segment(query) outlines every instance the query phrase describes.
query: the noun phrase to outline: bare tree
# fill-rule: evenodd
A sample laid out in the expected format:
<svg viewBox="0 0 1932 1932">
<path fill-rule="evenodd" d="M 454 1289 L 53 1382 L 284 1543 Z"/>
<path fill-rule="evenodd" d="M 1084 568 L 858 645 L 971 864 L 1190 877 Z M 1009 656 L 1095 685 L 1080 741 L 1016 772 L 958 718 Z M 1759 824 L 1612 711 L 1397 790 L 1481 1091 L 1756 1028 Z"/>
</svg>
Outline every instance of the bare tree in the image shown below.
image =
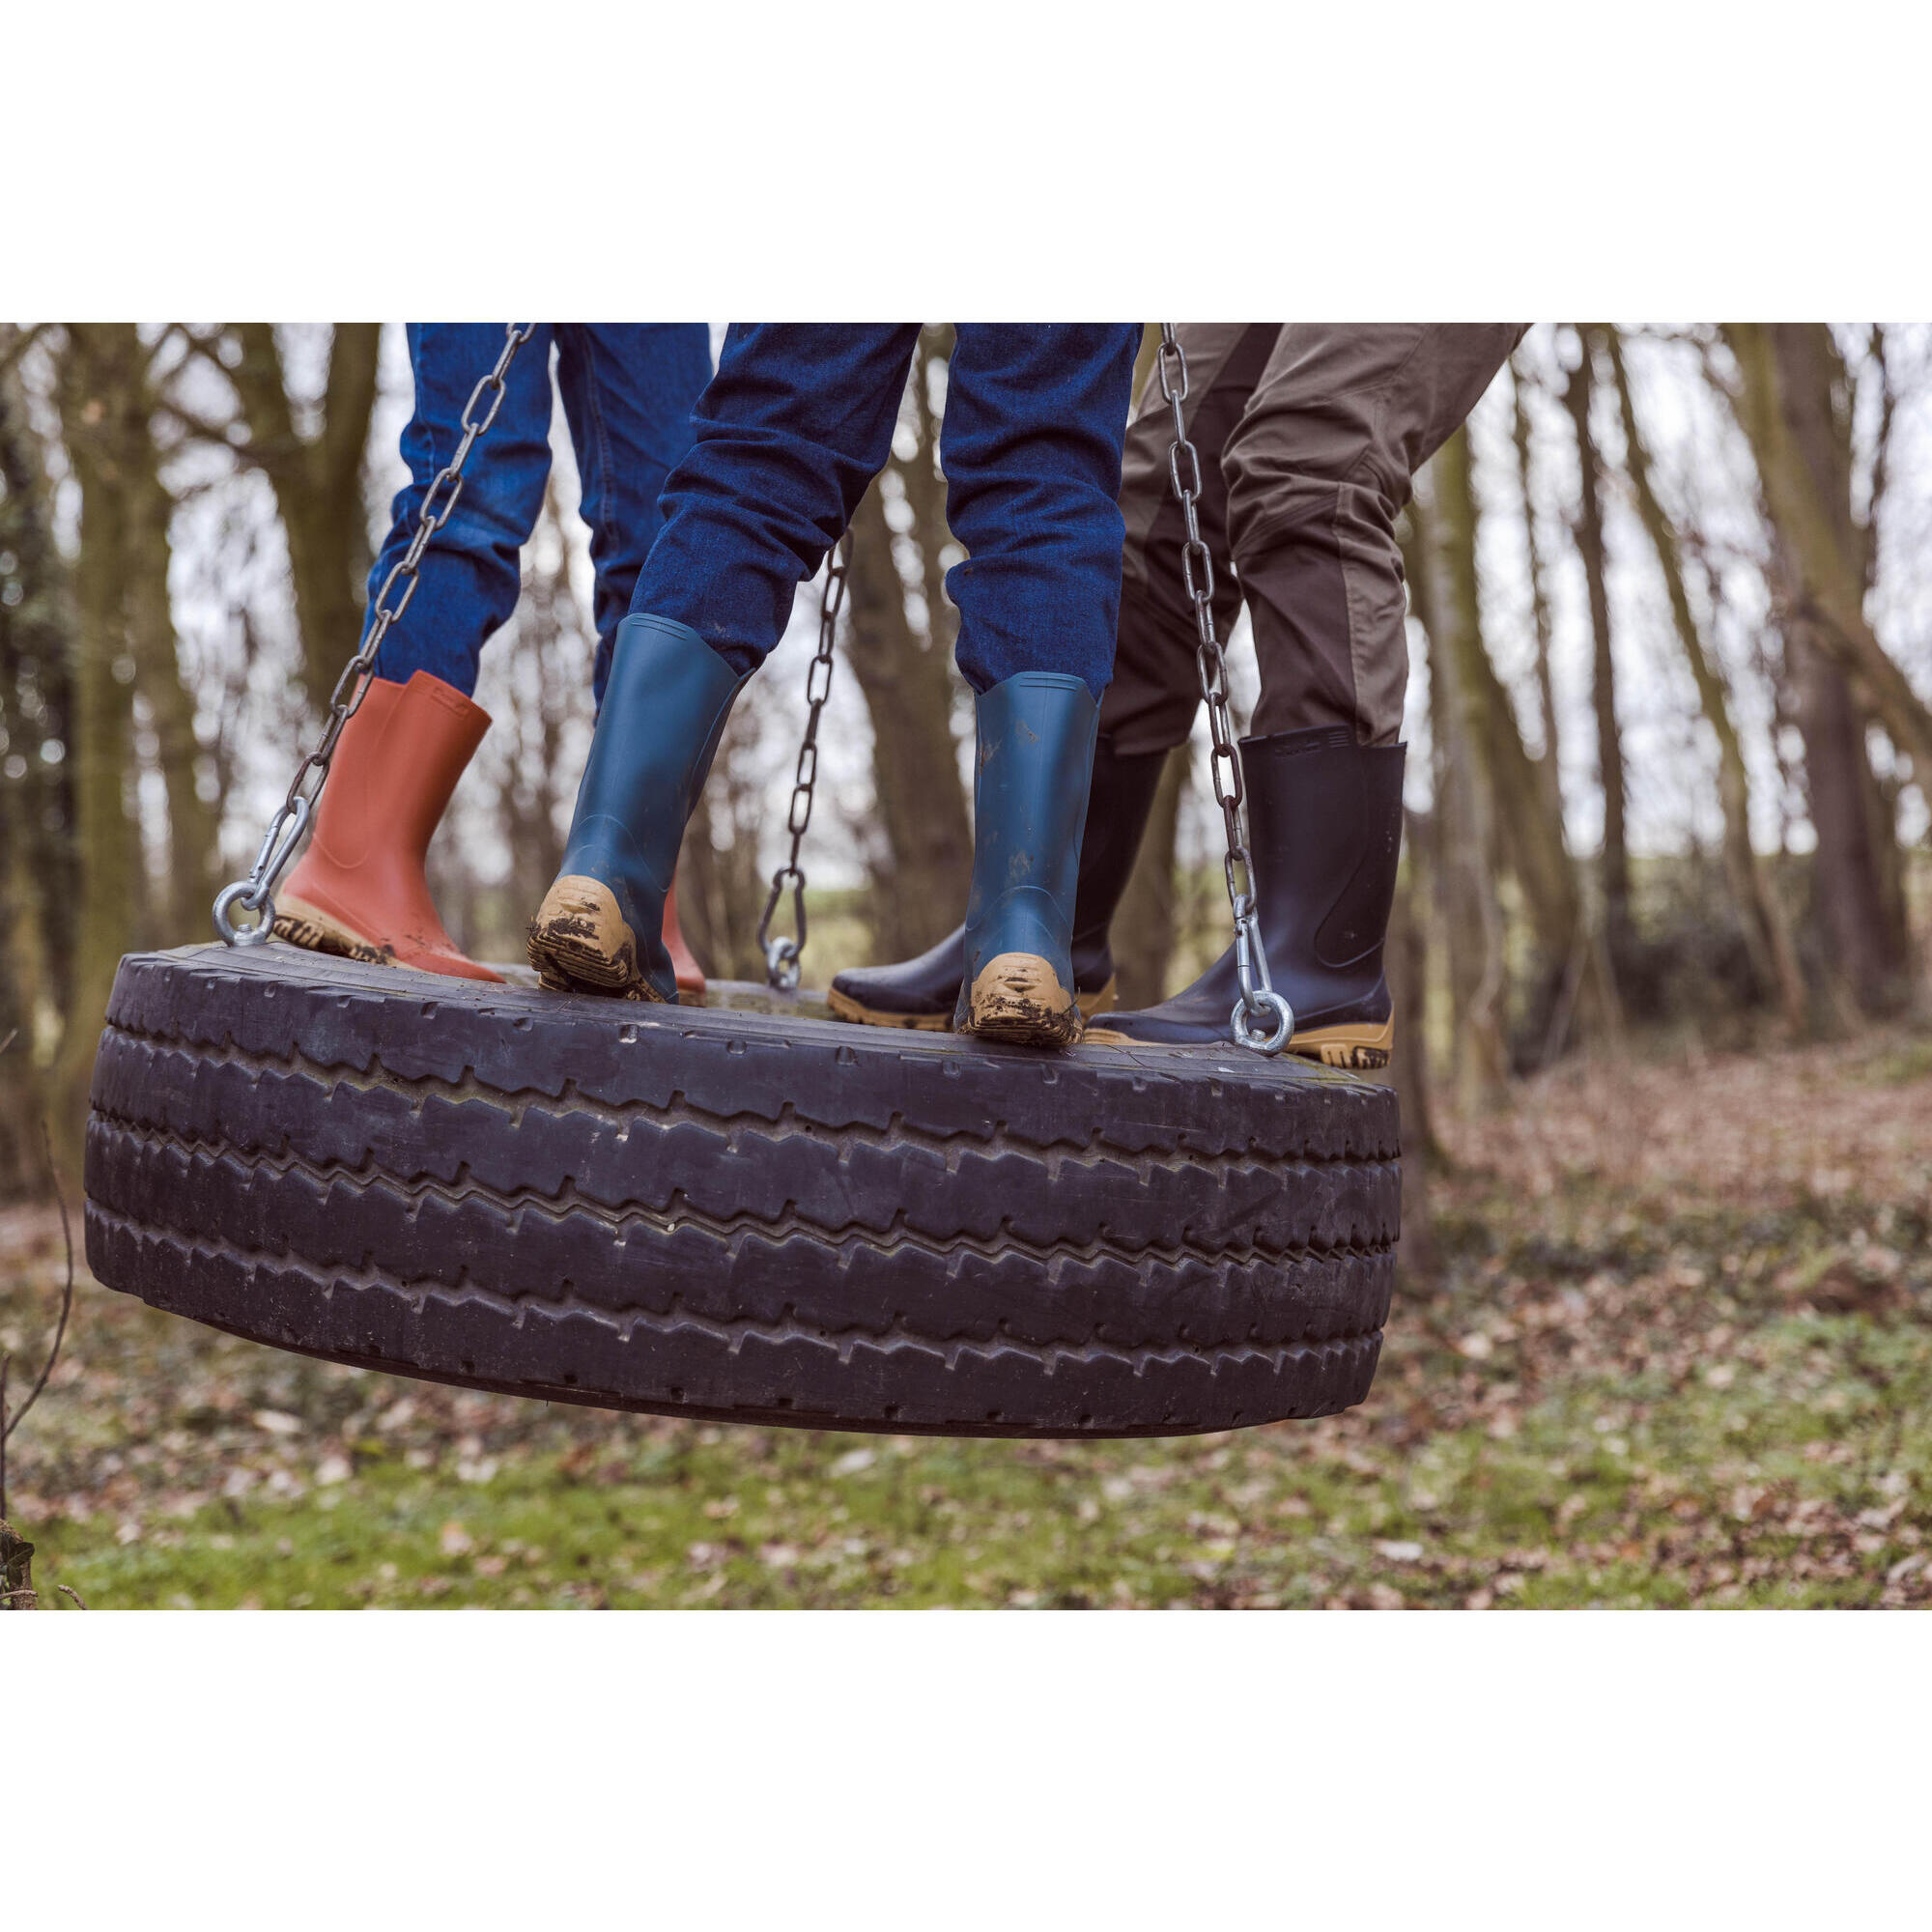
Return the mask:
<svg viewBox="0 0 1932 1932">
<path fill-rule="evenodd" d="M 1575 427 L 1579 464 L 1579 505 L 1574 534 L 1584 571 L 1592 641 L 1592 699 L 1597 737 L 1599 781 L 1603 798 L 1604 823 L 1601 868 L 1605 941 L 1613 971 L 1623 972 L 1634 952 L 1627 822 L 1627 788 L 1616 705 L 1616 678 L 1606 578 L 1606 556 L 1601 500 L 1603 464 L 1591 427 L 1595 344 L 1602 330 L 1578 327 L 1580 357 L 1566 388 L 1565 403 Z"/>
<path fill-rule="evenodd" d="M 1560 741 L 1550 664 L 1551 625 L 1538 533 L 1533 471 L 1531 423 L 1523 393 L 1528 380 L 1520 354 L 1512 362 L 1513 436 L 1523 512 L 1527 573 L 1530 592 L 1535 672 L 1545 753 L 1540 764 L 1549 809 L 1560 817 L 1563 808 L 1560 776 Z"/>
<path fill-rule="evenodd" d="M 951 659 L 957 619 L 945 593 L 943 554 L 951 540 L 944 514 L 944 489 L 938 467 L 938 420 L 929 392 L 946 345 L 928 329 L 916 352 L 897 438 L 887 470 L 867 493 L 853 521 L 846 651 L 873 724 L 873 775 L 879 839 L 872 853 L 873 891 L 869 900 L 874 958 L 892 960 L 924 950 L 962 917 L 971 867 L 971 823 L 957 770 L 952 724 L 955 684 Z M 888 515 L 888 491 L 898 505 L 904 535 L 897 535 Z M 918 598 L 921 621 L 916 625 L 908 595 Z"/>
<path fill-rule="evenodd" d="M 1723 853 L 1726 876 L 1742 916 L 1754 964 L 1794 1033 L 1805 1025 L 1806 997 L 1788 919 L 1751 842 L 1749 780 L 1722 672 L 1703 641 L 1690 602 L 1678 537 L 1655 492 L 1649 454 L 1640 431 L 1619 332 L 1608 328 L 1604 336 L 1623 420 L 1627 469 L 1639 516 L 1663 576 L 1673 626 L 1719 751 L 1719 788 L 1724 826 Z"/>
<path fill-rule="evenodd" d="M 1459 1104 L 1465 1113 L 1492 1110 L 1504 1102 L 1507 1077 L 1504 1020 L 1507 984 L 1503 920 L 1496 883 L 1498 861 L 1493 797 L 1471 741 L 1468 707 L 1462 691 L 1447 632 L 1469 617 L 1468 604 L 1454 593 L 1447 554 L 1450 544 L 1429 494 L 1419 489 L 1408 510 L 1409 527 L 1405 549 L 1412 608 L 1427 637 L 1438 865 L 1432 867 L 1446 938 L 1455 1083 Z"/>
<path fill-rule="evenodd" d="M 1807 460 L 1793 416 L 1801 418 L 1806 363 L 1815 369 L 1829 351 L 1824 325 L 1724 324 L 1721 330 L 1741 378 L 1733 401 L 1755 456 L 1768 514 L 1789 545 L 1805 614 L 1816 619 L 1815 639 L 1846 673 L 1899 750 L 1910 757 L 1922 790 L 1932 780 L 1932 708 L 1916 693 L 1900 666 L 1884 650 L 1863 612 L 1869 560 L 1862 532 L 1847 528 L 1830 490 Z"/>
<path fill-rule="evenodd" d="M 73 721 L 70 753 L 75 761 L 74 810 L 81 898 L 72 986 L 56 1074 L 61 1152 L 76 1164 L 96 1036 L 120 957 L 130 937 L 128 914 L 140 881 L 138 830 L 129 807 L 133 682 L 137 668 L 128 646 L 128 569 L 132 549 L 132 485 L 139 472 L 138 448 L 146 438 L 146 352 L 131 325 L 70 325 L 58 370 L 64 435 L 80 501 L 79 550 L 74 568 L 77 624 L 73 675 Z"/>
<path fill-rule="evenodd" d="M 312 702 L 324 703 L 359 639 L 370 554 L 362 471 L 378 384 L 382 326 L 372 323 L 333 324 L 324 385 L 314 428 L 300 427 L 281 346 L 272 324 L 243 322 L 202 331 L 180 330 L 199 364 L 217 370 L 234 390 L 240 412 L 240 429 L 202 417 L 177 395 L 167 405 L 185 429 L 214 441 L 268 477 L 287 538 L 296 614 L 302 649 L 302 676 Z"/>
<path fill-rule="evenodd" d="M 31 1049 L 37 1020 L 46 1009 L 65 1010 L 70 995 L 75 923 L 81 899 L 72 830 L 71 695 L 75 627 L 68 580 L 53 540 L 42 453 L 29 426 L 14 362 L 14 342 L 0 372 L 0 1037 L 19 1036 L 0 1092 L 0 1199 L 38 1186 L 34 1127 L 46 1111 L 42 1075 Z"/>
</svg>

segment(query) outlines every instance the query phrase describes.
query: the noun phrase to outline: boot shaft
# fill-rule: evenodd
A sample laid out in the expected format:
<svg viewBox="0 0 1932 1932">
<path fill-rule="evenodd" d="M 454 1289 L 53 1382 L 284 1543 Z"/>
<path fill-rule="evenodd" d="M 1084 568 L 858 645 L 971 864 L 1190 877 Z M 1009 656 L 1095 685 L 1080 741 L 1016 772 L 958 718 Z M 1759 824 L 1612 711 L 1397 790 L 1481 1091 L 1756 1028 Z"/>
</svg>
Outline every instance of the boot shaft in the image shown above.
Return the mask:
<svg viewBox="0 0 1932 1932">
<path fill-rule="evenodd" d="M 317 810 L 312 845 L 332 867 L 359 867 L 377 852 L 401 855 L 419 867 L 456 786 L 490 725 L 490 717 L 467 696 L 429 672 L 416 671 L 405 686 L 378 677 L 367 681 L 360 701 L 343 728 Z"/>
<path fill-rule="evenodd" d="M 1165 752 L 1126 755 L 1117 753 L 1110 739 L 1102 735 L 1095 743 L 1079 861 L 1079 874 L 1073 919 L 1073 939 L 1077 968 L 1089 972 L 1088 953 L 1095 971 L 1105 959 L 1104 978 L 1112 972 L 1108 942 L 1111 922 L 1132 873 L 1168 755 Z"/>
<path fill-rule="evenodd" d="M 1384 940 L 1396 888 L 1403 817 L 1402 799 L 1406 748 L 1358 746 L 1350 726 L 1341 725 L 1247 740 L 1240 749 L 1262 933 L 1271 974 L 1293 1003 L 1293 986 L 1321 987 L 1322 1005 L 1373 990 L 1381 981 Z"/>
<path fill-rule="evenodd" d="M 567 873 L 613 866 L 638 888 L 647 886 L 660 901 L 668 893 L 684 831 L 745 678 L 740 677 L 689 626 L 634 613 L 619 626 L 611 675 L 582 777 L 562 870 Z M 650 929 L 662 923 L 662 906 Z"/>
<path fill-rule="evenodd" d="M 975 781 L 975 852 L 966 925 L 969 955 L 974 952 L 977 933 L 1000 917 L 1000 908 L 1040 900 L 1027 916 L 1061 934 L 1056 951 L 1065 955 L 1070 942 L 1097 723 L 1097 706 L 1083 679 L 1059 673 L 1027 672 L 1006 680 L 978 696 Z"/>
</svg>

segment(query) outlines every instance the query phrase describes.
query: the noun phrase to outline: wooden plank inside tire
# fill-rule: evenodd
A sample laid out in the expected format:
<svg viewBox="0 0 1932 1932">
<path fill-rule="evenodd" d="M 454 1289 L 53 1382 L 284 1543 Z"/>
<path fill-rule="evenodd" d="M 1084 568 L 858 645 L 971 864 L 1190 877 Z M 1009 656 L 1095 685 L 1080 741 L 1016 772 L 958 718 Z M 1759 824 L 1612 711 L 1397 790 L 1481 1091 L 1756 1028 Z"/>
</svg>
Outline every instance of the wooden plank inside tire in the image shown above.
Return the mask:
<svg viewBox="0 0 1932 1932">
<path fill-rule="evenodd" d="M 816 1020 L 571 997 L 335 960 L 277 945 L 131 955 L 121 964 L 94 1075 L 86 1161 L 88 1262 L 98 1279 L 152 1304 L 276 1347 L 384 1371 L 553 1400 L 755 1423 L 885 1431 L 1062 1437 L 1183 1434 L 1335 1412 L 1368 1394 L 1391 1294 L 1400 1191 L 1396 1095 L 1358 1077 L 1287 1057 L 1159 1047 L 1083 1046 L 1064 1055 Z"/>
</svg>

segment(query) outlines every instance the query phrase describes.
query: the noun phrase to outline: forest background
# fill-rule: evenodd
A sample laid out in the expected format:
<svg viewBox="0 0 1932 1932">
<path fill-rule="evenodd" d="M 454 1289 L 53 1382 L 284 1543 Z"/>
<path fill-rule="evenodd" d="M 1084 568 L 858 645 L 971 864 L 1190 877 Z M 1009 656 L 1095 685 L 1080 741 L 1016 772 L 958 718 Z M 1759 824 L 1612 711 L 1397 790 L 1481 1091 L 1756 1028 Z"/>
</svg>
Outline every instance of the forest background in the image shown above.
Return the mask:
<svg viewBox="0 0 1932 1932">
<path fill-rule="evenodd" d="M 1411 1550 L 1433 1549 L 1397 1454 L 1405 1440 L 1470 1441 L 1471 1543 L 1435 1579 L 1446 1601 L 1494 1595 L 1495 1577 L 1553 1574 L 1481 1495 L 1481 1464 L 1548 1399 L 1556 1438 L 1589 1448 L 1538 1479 L 1544 1548 L 1599 1551 L 1574 1568 L 1583 1598 L 1658 1565 L 1649 1512 L 1676 1510 L 1702 1554 L 1662 1568 L 1688 1594 L 1785 1589 L 1826 1520 L 1843 1530 L 1816 1588 L 1893 1601 L 1922 1577 L 1923 1474 L 1886 1418 L 1929 1371 L 1928 923 L 1932 923 L 1932 329 L 1919 325 L 1537 325 L 1461 432 L 1425 469 L 1403 526 L 1411 602 L 1408 821 L 1393 944 L 1406 1146 L 1405 1280 L 1417 1345 L 1413 1400 L 1333 1438 L 1343 1463 L 1387 1451 L 1403 1503 L 1328 1580 L 1333 1592 L 1418 1592 Z M 20 1351 L 40 1330 L 54 1237 L 43 1121 L 72 1199 L 94 1039 L 121 953 L 203 940 L 217 885 L 242 874 L 358 632 L 368 566 L 395 486 L 411 384 L 398 325 L 77 325 L 0 327 L 0 1203 L 12 1203 L 1 1350 Z M 923 335 L 889 467 L 861 507 L 807 869 L 813 884 L 807 980 L 923 948 L 957 921 L 970 862 L 969 700 L 956 674 L 938 436 L 950 335 Z M 452 932 L 478 956 L 509 958 L 556 864 L 589 728 L 589 562 L 561 425 L 552 484 L 514 620 L 487 650 L 478 698 L 497 720 L 433 851 L 433 884 Z M 792 633 L 736 710 L 679 873 L 687 932 L 714 977 L 758 978 L 755 923 L 781 849 L 818 591 L 802 587 Z M 1203 734 L 1172 759 L 1115 937 L 1126 1005 L 1177 989 L 1222 949 L 1225 915 Z M 204 1507 L 213 1482 L 185 1449 L 152 1483 L 80 1416 L 88 1389 L 85 1343 L 53 1384 L 32 1495 L 87 1550 L 135 1564 L 149 1492 Z M 208 1454 L 259 1411 L 298 1424 L 254 1429 L 287 1508 L 339 1465 L 359 1476 L 379 1409 L 327 1378 L 249 1406 L 249 1370 L 217 1350 Z M 1683 1493 L 1610 1459 L 1623 1532 L 1588 1542 L 1602 1441 L 1633 1437 L 1629 1402 L 1569 1413 L 1575 1377 L 1628 1378 L 1618 1321 L 1636 1358 L 1710 1407 L 1710 1456 Z M 1832 1495 L 1744 1453 L 1721 1360 L 1762 1330 L 1766 1378 L 1801 1340 L 1803 1374 L 1851 1391 L 1825 1435 L 1807 1435 L 1770 1393 L 1769 1439 L 1810 1464 Z M 1177 1536 L 1147 1593 L 1220 1591 L 1242 1563 L 1253 1510 L 1201 1499 L 1177 1474 Z M 583 1447 L 424 1398 L 432 1466 L 490 1463 L 493 1427 L 548 1471 Z M 781 1523 L 764 1542 L 691 1541 L 643 1597 L 800 1573 L 754 1553 L 808 1547 Z M 131 1387 L 173 1356 L 100 1298 L 99 1320 Z M 426 1570 L 486 1591 L 475 1532 L 459 1522 Z M 1007 1596 L 1071 1590 L 1018 1530 Z M 1243 621 L 1231 648 L 1237 713 L 1256 692 Z M 170 1571 L 152 1544 L 134 1591 L 165 1593 Z"/>
</svg>

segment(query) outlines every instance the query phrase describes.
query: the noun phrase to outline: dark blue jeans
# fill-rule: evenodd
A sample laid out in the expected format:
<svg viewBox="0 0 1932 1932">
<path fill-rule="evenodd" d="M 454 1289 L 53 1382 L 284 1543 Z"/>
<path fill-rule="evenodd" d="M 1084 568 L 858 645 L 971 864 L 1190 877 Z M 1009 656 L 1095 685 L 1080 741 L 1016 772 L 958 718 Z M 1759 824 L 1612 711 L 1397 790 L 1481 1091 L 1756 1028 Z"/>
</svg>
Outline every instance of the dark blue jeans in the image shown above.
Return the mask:
<svg viewBox="0 0 1932 1932">
<path fill-rule="evenodd" d="M 384 640 L 377 672 L 399 683 L 422 668 L 472 694 L 483 643 L 513 612 L 520 593 L 520 551 L 538 522 L 551 463 L 551 348 L 556 345 L 559 387 L 582 479 L 582 513 L 590 529 L 598 648 L 595 684 L 600 701 L 611 644 L 659 526 L 658 497 L 668 475 L 691 445 L 691 410 L 712 373 L 707 326 L 539 324 L 511 365 L 500 413 L 470 453 L 456 512 L 425 552 L 416 589 L 405 614 Z M 502 324 L 409 324 L 407 333 L 414 383 L 414 411 L 401 440 L 411 479 L 393 499 L 391 528 L 370 576 L 370 604 L 414 534 L 418 509 L 429 485 L 461 441 L 461 414 L 477 381 L 492 368 L 505 339 Z"/>
<path fill-rule="evenodd" d="M 1098 697 L 1113 672 L 1124 525 L 1116 504 L 1139 325 L 960 325 L 951 365 L 942 440 L 951 529 L 969 556 L 948 573 L 947 586 L 961 614 L 956 660 L 969 684 L 982 692 L 1024 670 L 1078 674 Z M 694 443 L 664 488 L 664 527 L 638 581 L 631 611 L 691 625 L 742 675 L 761 663 L 786 628 L 797 583 L 813 576 L 888 456 L 918 331 L 917 325 L 732 325 L 716 374 L 694 412 Z"/>
</svg>

